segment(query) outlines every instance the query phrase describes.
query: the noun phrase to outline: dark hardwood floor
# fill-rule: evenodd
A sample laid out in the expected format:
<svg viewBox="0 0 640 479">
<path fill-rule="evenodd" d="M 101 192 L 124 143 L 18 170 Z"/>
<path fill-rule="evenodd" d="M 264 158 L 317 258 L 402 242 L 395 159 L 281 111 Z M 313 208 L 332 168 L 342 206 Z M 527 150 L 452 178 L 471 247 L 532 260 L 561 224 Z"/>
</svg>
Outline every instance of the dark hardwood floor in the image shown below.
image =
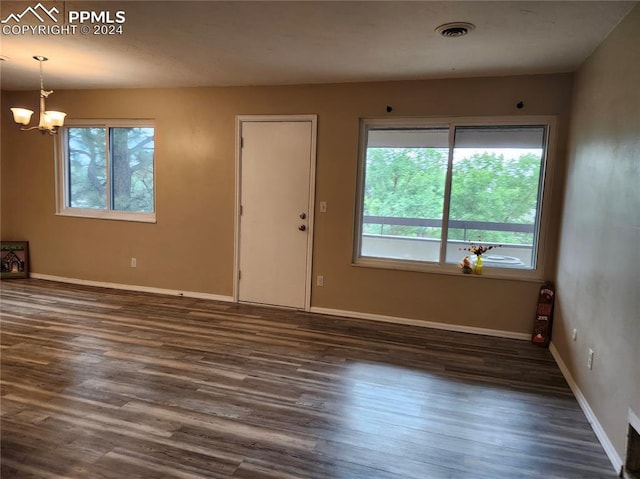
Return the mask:
<svg viewBox="0 0 640 479">
<path fill-rule="evenodd" d="M 274 478 L 365 479 L 496 478 L 615 478 L 614 471 L 548 351 L 521 341 L 193 299 L 134 293 L 34 280 L 2 281 L 1 390 L 1 478 Z"/>
</svg>

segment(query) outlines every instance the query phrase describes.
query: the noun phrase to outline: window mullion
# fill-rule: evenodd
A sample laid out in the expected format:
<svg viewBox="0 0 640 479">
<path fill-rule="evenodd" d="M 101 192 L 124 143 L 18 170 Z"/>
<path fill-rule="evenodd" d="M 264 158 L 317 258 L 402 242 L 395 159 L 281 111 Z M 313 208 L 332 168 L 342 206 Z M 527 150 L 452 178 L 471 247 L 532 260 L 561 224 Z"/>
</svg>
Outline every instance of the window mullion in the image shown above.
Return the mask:
<svg viewBox="0 0 640 479">
<path fill-rule="evenodd" d="M 439 263 L 443 265 L 446 261 L 446 253 L 448 241 L 448 229 L 450 206 L 450 199 L 452 183 L 453 158 L 455 135 L 455 125 L 450 124 L 448 142 L 449 150 L 446 175 L 445 180 L 445 186 L 443 206 L 441 237 L 440 252 Z"/>
<path fill-rule="evenodd" d="M 61 159 L 60 163 L 62 167 L 63 184 L 62 184 L 64 195 L 63 197 L 64 207 L 71 207 L 72 196 L 71 185 L 71 169 L 69 151 L 69 133 L 66 129 L 62 131 Z"/>
<path fill-rule="evenodd" d="M 106 168 L 107 172 L 106 179 L 106 196 L 107 210 L 111 212 L 114 208 L 113 201 L 113 180 L 112 182 L 113 174 L 113 165 L 111 159 L 112 135 L 112 130 L 109 126 L 106 129 L 106 146 L 105 150 L 106 154 Z"/>
</svg>

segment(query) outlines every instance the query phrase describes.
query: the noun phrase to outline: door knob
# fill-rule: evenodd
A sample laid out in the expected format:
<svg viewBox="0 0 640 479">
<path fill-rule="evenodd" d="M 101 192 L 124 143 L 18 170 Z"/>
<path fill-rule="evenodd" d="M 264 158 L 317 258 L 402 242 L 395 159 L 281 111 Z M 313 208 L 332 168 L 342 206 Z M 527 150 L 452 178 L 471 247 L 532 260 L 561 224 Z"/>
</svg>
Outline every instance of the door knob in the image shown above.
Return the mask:
<svg viewBox="0 0 640 479">
<path fill-rule="evenodd" d="M 306 230 L 306 226 L 305 225 L 301 225 L 297 228 L 301 231 L 305 231 Z"/>
<path fill-rule="evenodd" d="M 302 213 L 299 215 L 300 219 L 304 219 L 302 220 L 306 219 L 307 216 L 306 213 L 302 212 L 304 213 Z"/>
</svg>

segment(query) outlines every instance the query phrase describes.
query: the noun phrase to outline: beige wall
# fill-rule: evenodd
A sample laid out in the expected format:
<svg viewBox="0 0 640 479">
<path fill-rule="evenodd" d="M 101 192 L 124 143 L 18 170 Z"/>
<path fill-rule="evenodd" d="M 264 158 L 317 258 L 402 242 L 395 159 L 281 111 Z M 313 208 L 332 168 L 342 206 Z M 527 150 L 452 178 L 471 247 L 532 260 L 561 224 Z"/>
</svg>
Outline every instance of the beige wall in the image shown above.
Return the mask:
<svg viewBox="0 0 640 479">
<path fill-rule="evenodd" d="M 557 276 L 558 292 L 557 314 L 553 342 L 620 456 L 625 455 L 627 412 L 630 407 L 640 411 L 640 161 L 640 7 L 636 7 L 578 71 L 575 81 L 564 215 L 562 224 Z M 593 371 L 586 367 L 589 347 L 595 350 Z M 573 328 L 578 328 L 578 340 L 574 343 L 569 336 Z"/>
<path fill-rule="evenodd" d="M 236 114 L 319 114 L 316 199 L 329 202 L 327 214 L 316 214 L 314 274 L 324 274 L 325 287 L 313 289 L 312 306 L 426 320 L 529 334 L 539 283 L 375 269 L 351 266 L 359 117 L 382 116 L 559 115 L 559 161 L 563 160 L 570 102 L 572 78 L 570 74 L 538 76 L 356 84 L 267 87 L 142 90 L 55 91 L 48 104 L 68 112 L 69 118 L 156 118 L 157 225 L 55 216 L 53 138 L 20 131 L 11 123 L 7 106 L 37 100 L 35 92 L 3 92 L 2 125 L 2 238 L 30 240 L 33 272 L 72 278 L 226 295 L 233 292 L 234 204 L 234 134 Z M 553 206 L 557 212 L 562 185 L 556 180 Z M 547 272 L 553 273 L 554 246 L 550 248 Z M 129 268 L 132 255 L 138 259 L 138 268 Z M 525 109 L 516 110 L 516 102 L 524 101 Z M 392 115 L 385 112 L 386 104 L 394 107 Z M 555 246 L 556 238 L 552 233 L 550 243 Z M 481 310 L 472 306 L 482 301 Z"/>
</svg>

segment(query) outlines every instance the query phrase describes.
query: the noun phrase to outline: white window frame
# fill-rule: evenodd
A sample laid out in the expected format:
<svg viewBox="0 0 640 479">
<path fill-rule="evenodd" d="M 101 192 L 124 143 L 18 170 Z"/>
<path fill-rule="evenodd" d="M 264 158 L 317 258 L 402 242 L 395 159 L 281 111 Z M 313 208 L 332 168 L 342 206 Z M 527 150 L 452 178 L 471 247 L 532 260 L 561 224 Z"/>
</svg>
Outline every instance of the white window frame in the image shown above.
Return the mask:
<svg viewBox="0 0 640 479">
<path fill-rule="evenodd" d="M 360 120 L 357 189 L 352 265 L 355 266 L 456 275 L 467 277 L 482 278 L 512 279 L 538 282 L 545 279 L 545 262 L 549 231 L 551 204 L 552 180 L 555 161 L 557 120 L 555 116 L 515 116 L 513 117 L 456 117 L 434 118 L 364 118 Z M 537 235 L 534 233 L 535 268 L 523 269 L 493 267 L 489 268 L 485 267 L 482 275 L 462 275 L 459 265 L 445 262 L 445 253 L 448 234 L 448 216 L 451 190 L 454 136 L 456 127 L 475 127 L 493 126 L 547 126 L 544 153 L 542 160 L 540 203 Z M 361 256 L 361 243 L 363 226 L 364 188 L 368 131 L 379 127 L 398 128 L 449 128 L 449 155 L 445 183 L 442 231 L 439 260 L 435 262 Z"/>
<path fill-rule="evenodd" d="M 157 188 L 156 173 L 156 156 L 154 147 L 153 170 L 153 212 L 140 212 L 120 211 L 108 209 L 78 208 L 69 206 L 69 196 L 68 145 L 67 137 L 69 128 L 79 127 L 114 128 L 123 127 L 138 128 L 154 128 L 154 145 L 156 131 L 155 121 L 151 119 L 115 119 L 111 120 L 97 119 L 73 119 L 65 122 L 64 127 L 60 128 L 55 140 L 56 162 L 56 215 L 100 219 L 156 223 L 156 192 Z M 109 198 L 110 191 L 111 175 L 107 174 L 107 190 Z M 107 146 L 107 172 L 109 172 L 111 157 Z M 107 205 L 111 202 L 107 201 Z"/>
</svg>

